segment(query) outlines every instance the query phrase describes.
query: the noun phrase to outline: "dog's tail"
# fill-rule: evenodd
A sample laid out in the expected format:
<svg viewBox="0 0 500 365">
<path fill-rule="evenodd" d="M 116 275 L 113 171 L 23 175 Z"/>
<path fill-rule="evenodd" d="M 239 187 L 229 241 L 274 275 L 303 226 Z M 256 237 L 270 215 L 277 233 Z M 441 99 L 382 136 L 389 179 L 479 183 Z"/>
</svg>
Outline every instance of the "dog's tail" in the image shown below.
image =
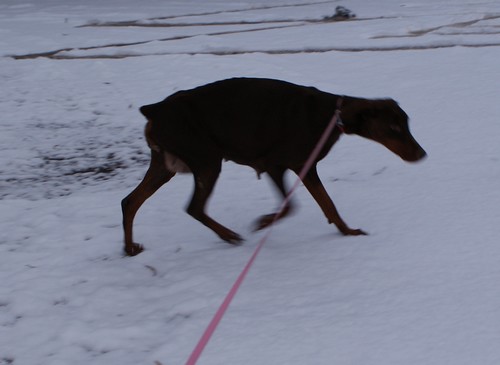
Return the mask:
<svg viewBox="0 0 500 365">
<path fill-rule="evenodd" d="M 145 136 L 147 143 L 151 150 L 161 154 L 164 160 L 165 166 L 170 172 L 188 173 L 192 171 L 191 170 L 186 163 L 177 156 L 170 152 L 164 148 L 161 148 L 157 138 L 155 136 L 154 125 L 154 121 L 157 120 L 157 105 L 153 104 L 154 105 L 147 105 L 140 108 L 141 113 L 147 118 L 147 122 L 145 128 Z"/>
<path fill-rule="evenodd" d="M 145 105 L 140 107 L 139 109 L 142 114 L 149 120 L 154 118 L 157 113 L 157 111 L 156 104 L 152 104 L 148 105 Z"/>
<path fill-rule="evenodd" d="M 153 128 L 153 120 L 156 114 L 155 109 L 155 104 L 147 105 L 140 107 L 140 112 L 147 118 L 147 123 L 145 127 L 145 136 L 147 143 L 151 150 L 153 150 L 157 152 L 161 152 L 161 148 L 154 137 Z"/>
</svg>

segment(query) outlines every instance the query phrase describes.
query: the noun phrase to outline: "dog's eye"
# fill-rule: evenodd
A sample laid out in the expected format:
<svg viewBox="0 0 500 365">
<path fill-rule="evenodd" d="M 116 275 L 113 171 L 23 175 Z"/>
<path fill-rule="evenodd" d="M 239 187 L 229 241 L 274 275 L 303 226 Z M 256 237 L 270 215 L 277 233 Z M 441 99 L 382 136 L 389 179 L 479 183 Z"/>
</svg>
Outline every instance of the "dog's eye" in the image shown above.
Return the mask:
<svg viewBox="0 0 500 365">
<path fill-rule="evenodd" d="M 402 128 L 398 125 L 392 124 L 394 125 L 390 125 L 390 130 L 395 133 L 399 133 L 398 134 L 402 132 Z"/>
</svg>

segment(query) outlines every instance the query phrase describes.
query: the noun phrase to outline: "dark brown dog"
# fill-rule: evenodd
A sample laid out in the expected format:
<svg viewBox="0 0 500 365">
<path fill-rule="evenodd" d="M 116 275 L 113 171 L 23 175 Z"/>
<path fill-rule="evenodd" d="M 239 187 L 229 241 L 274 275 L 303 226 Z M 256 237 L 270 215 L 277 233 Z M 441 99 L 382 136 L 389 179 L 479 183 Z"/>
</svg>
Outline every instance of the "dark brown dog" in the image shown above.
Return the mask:
<svg viewBox="0 0 500 365">
<path fill-rule="evenodd" d="M 258 173 L 267 173 L 284 197 L 287 193 L 283 180 L 284 172 L 289 169 L 298 174 L 336 110 L 338 99 L 342 98 L 342 125 L 335 128 L 303 182 L 321 208 L 330 223 L 334 223 L 344 235 L 356 235 L 365 234 L 362 230 L 349 228 L 340 216 L 317 175 L 316 164 L 325 156 L 342 133 L 355 134 L 379 142 L 406 161 L 414 162 L 423 158 L 426 154 L 409 132 L 407 114 L 392 99 L 372 100 L 334 95 L 309 87 L 300 86 L 278 80 L 247 78 L 237 78 L 217 82 L 186 91 L 177 92 L 161 102 L 141 107 L 140 111 L 148 120 L 145 132 L 151 155 L 150 166 L 144 178 L 137 188 L 122 201 L 125 252 L 129 255 L 135 255 L 144 250 L 142 246 L 133 242 L 132 235 L 133 220 L 137 211 L 144 201 L 178 172 L 192 172 L 195 181 L 194 192 L 186 212 L 211 229 L 221 238 L 230 243 L 237 243 L 243 240 L 240 236 L 209 217 L 205 212 L 206 201 L 211 193 L 221 170 L 222 159 L 253 167 Z M 276 214 L 262 216 L 257 225 L 258 229 L 269 226 Z M 289 204 L 277 218 L 281 218 L 291 211 Z"/>
</svg>

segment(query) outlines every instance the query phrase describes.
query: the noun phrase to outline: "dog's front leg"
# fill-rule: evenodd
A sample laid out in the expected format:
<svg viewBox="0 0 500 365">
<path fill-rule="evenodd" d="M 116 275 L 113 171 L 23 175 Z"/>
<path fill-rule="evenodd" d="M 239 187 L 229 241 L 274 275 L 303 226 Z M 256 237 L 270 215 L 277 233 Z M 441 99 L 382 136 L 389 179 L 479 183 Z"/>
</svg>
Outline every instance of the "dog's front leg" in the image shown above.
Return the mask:
<svg viewBox="0 0 500 365">
<path fill-rule="evenodd" d="M 313 165 L 302 181 L 320 207 L 327 218 L 329 223 L 334 223 L 343 235 L 366 235 L 367 233 L 360 229 L 351 229 L 343 220 L 340 216 L 333 202 L 326 191 L 317 173 L 316 165 Z"/>
</svg>

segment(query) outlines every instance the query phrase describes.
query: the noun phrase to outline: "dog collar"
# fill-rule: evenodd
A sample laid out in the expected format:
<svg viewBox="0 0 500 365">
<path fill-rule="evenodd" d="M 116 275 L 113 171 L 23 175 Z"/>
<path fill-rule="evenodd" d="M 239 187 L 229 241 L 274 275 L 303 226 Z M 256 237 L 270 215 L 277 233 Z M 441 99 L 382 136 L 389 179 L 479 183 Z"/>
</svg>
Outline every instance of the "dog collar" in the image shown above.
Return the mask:
<svg viewBox="0 0 500 365">
<path fill-rule="evenodd" d="M 336 109 L 336 113 L 338 113 L 338 117 L 336 123 L 336 125 L 339 129 L 341 133 L 345 133 L 345 125 L 342 120 L 341 116 L 340 118 L 341 112 L 341 107 L 343 102 L 344 96 L 342 95 L 338 97 L 337 102 Z"/>
<path fill-rule="evenodd" d="M 345 125 L 340 117 L 337 120 L 336 125 L 339 129 L 341 133 L 345 133 L 345 128 L 344 130 Z"/>
</svg>

